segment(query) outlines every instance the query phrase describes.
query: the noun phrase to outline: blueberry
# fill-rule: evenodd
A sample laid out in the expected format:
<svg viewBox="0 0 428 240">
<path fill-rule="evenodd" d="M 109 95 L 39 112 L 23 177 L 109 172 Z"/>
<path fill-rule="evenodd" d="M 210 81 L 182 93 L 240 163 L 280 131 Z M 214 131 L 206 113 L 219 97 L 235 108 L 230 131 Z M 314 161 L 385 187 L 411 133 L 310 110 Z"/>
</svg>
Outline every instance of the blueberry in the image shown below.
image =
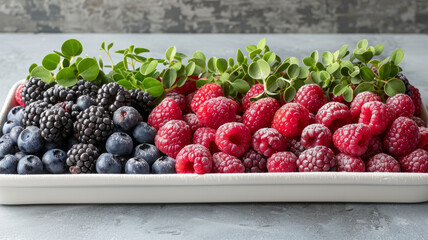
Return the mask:
<svg viewBox="0 0 428 240">
<path fill-rule="evenodd" d="M 24 157 L 26 156 L 26 154 L 22 152 L 17 152 L 17 154 L 16 152 L 14 156 L 18 158 L 18 160 L 19 160 Z"/>
<path fill-rule="evenodd" d="M 155 161 L 152 166 L 152 172 L 156 174 L 167 174 L 176 173 L 175 162 L 176 162 L 175 159 L 167 156 L 162 156 Z"/>
<path fill-rule="evenodd" d="M 149 165 L 144 159 L 140 158 L 132 158 L 128 160 L 125 165 L 125 173 L 128 174 L 149 174 L 150 172 L 150 167 Z"/>
<path fill-rule="evenodd" d="M 138 122 L 142 120 L 142 116 L 140 114 L 135 108 L 127 106 L 123 106 L 116 110 L 113 115 L 113 121 L 115 125 L 126 131 L 130 131 Z"/>
<path fill-rule="evenodd" d="M 11 139 L 4 139 L 2 140 L 0 140 L 0 157 L 3 157 L 7 155 L 8 154 L 15 154 L 15 146 Z"/>
<path fill-rule="evenodd" d="M 63 173 L 66 171 L 67 167 L 66 163 L 67 155 L 63 150 L 59 149 L 51 149 L 44 154 L 42 158 L 42 161 L 46 170 L 50 173 L 57 174 Z"/>
<path fill-rule="evenodd" d="M 152 144 L 154 143 L 154 139 L 156 135 L 156 129 L 147 123 L 143 122 L 139 122 L 134 128 L 132 132 L 132 135 L 137 142 L 142 143 L 148 143 Z"/>
<path fill-rule="evenodd" d="M 2 128 L 2 133 L 5 134 L 10 133 L 10 132 L 12 128 L 17 126 L 21 126 L 21 124 L 16 121 L 13 120 L 9 120 L 5 122 Z"/>
<path fill-rule="evenodd" d="M 128 134 L 124 133 L 112 133 L 114 134 L 110 135 L 106 142 L 106 148 L 107 152 L 117 155 L 118 155 L 122 156 L 131 154 L 133 150 L 133 143 L 132 139 Z"/>
<path fill-rule="evenodd" d="M 0 174 L 17 174 L 17 167 L 19 160 L 16 156 L 8 154 L 0 159 Z"/>
<path fill-rule="evenodd" d="M 45 143 L 45 141 L 41 135 L 41 132 L 39 128 L 34 126 L 28 126 L 28 127 L 24 129 L 21 133 L 18 138 L 18 146 L 20 150 L 26 153 L 35 153 L 42 149 Z"/>
<path fill-rule="evenodd" d="M 21 124 L 24 117 L 24 107 L 20 106 L 16 106 L 10 110 L 7 117 L 7 120 L 10 120 L 15 121 Z"/>
<path fill-rule="evenodd" d="M 100 155 L 96 161 L 96 167 L 97 173 L 110 174 L 120 174 L 122 170 L 122 165 L 118 158 L 114 155 L 110 153 L 104 153 Z"/>
<path fill-rule="evenodd" d="M 0 140 L 5 140 L 10 141 L 14 142 L 13 141 L 11 138 L 10 133 L 6 133 L 8 134 L 4 134 L 1 138 L 0 136 Z"/>
<path fill-rule="evenodd" d="M 12 128 L 9 134 L 10 134 L 10 139 L 15 143 L 17 143 L 18 139 L 18 138 L 20 134 L 24 129 L 22 126 L 16 126 Z"/>
<path fill-rule="evenodd" d="M 55 149 L 62 149 L 63 147 L 63 142 L 61 141 L 56 141 L 54 142 L 45 142 L 45 143 L 42 149 L 41 150 L 42 154 L 45 153 L 50 150 Z"/>
<path fill-rule="evenodd" d="M 151 144 L 144 143 L 139 145 L 135 148 L 135 150 L 133 156 L 133 157 L 137 157 L 142 158 L 147 161 L 148 164 L 151 165 L 161 156 L 160 152 L 155 146 Z"/>
<path fill-rule="evenodd" d="M 118 126 L 114 126 L 113 131 L 113 132 L 117 133 L 115 132 L 122 133 L 126 133 L 128 132 L 124 130 Z"/>
<path fill-rule="evenodd" d="M 19 160 L 18 166 L 17 169 L 18 174 L 42 174 L 43 172 L 43 164 L 41 160 L 36 156 L 32 155 L 27 155 Z"/>
<path fill-rule="evenodd" d="M 87 95 L 83 95 L 79 97 L 78 97 L 76 101 L 76 104 L 79 109 L 80 110 L 82 111 L 88 108 L 93 105 L 96 105 L 96 100 Z"/>
</svg>

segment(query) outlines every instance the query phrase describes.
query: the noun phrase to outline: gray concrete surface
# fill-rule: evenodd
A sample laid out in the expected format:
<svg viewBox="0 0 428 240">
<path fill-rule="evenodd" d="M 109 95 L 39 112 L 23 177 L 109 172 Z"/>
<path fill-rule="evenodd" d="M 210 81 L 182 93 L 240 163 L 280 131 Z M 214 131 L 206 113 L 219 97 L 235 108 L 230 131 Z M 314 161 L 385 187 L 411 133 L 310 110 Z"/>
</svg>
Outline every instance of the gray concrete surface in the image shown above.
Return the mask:
<svg viewBox="0 0 428 240">
<path fill-rule="evenodd" d="M 19 206 L 0 206 L 0 239 L 238 239 L 428 239 L 428 203 L 414 204 L 304 203 L 245 203 L 241 204 L 163 204 L 137 205 L 83 205 Z M 236 48 L 255 43 L 262 37 L 267 37 L 268 43 L 272 50 L 283 57 L 294 56 L 301 58 L 314 50 L 333 50 L 345 43 L 353 45 L 361 38 L 367 38 L 373 44 L 382 43 L 386 45 L 385 53 L 389 53 L 396 48 L 403 48 L 406 54 L 402 65 L 411 82 L 420 88 L 425 104 L 428 104 L 428 90 L 426 72 L 428 65 L 425 59 L 428 54 L 428 35 L 138 35 L 90 34 L 68 35 L 0 34 L 0 77 L 2 85 L 0 89 L 0 105 L 4 102 L 8 89 L 16 81 L 25 77 L 30 64 L 34 62 L 40 63 L 43 56 L 54 49 L 60 49 L 61 42 L 69 38 L 78 38 L 84 43 L 84 52 L 91 56 L 98 56 L 98 47 L 102 41 L 114 41 L 117 45 L 116 49 L 125 47 L 131 43 L 151 49 L 153 56 L 161 57 L 167 47 L 175 45 L 179 51 L 189 54 L 195 50 L 201 50 L 208 56 L 226 57 L 235 55 Z"/>
</svg>

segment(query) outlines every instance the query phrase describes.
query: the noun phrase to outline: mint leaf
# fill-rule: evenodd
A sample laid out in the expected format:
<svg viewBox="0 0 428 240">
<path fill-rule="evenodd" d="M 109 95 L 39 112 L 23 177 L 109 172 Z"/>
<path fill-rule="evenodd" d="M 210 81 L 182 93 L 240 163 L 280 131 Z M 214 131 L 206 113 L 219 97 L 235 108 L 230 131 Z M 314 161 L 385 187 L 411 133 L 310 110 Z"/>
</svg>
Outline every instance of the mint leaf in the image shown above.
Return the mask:
<svg viewBox="0 0 428 240">
<path fill-rule="evenodd" d="M 399 65 L 403 59 L 404 57 L 404 51 L 401 49 L 397 49 L 392 53 L 390 58 L 392 62 L 396 65 Z"/>
<path fill-rule="evenodd" d="M 235 80 L 235 81 L 231 83 L 234 88 L 240 93 L 244 94 L 247 93 L 250 88 L 249 84 L 244 80 L 240 79 L 239 79 Z"/>
<path fill-rule="evenodd" d="M 77 83 L 78 79 L 77 79 L 75 74 L 74 69 L 70 68 L 64 68 L 58 72 L 56 76 L 56 80 L 58 84 L 66 87 L 70 87 L 73 86 Z"/>
<path fill-rule="evenodd" d="M 169 47 L 166 51 L 165 53 L 165 57 L 170 63 L 173 60 L 176 54 L 176 48 L 175 46 L 171 46 L 173 47 Z"/>
<path fill-rule="evenodd" d="M 177 73 L 175 69 L 173 68 L 168 68 L 165 72 L 163 77 L 162 79 L 162 83 L 165 88 L 170 88 L 175 82 L 177 78 Z"/>
<path fill-rule="evenodd" d="M 44 67 L 48 70 L 52 71 L 55 70 L 60 62 L 61 59 L 59 55 L 52 53 L 47 55 L 43 58 L 42 63 L 43 67 Z"/>
<path fill-rule="evenodd" d="M 221 72 L 219 73 L 223 73 L 227 70 L 228 64 L 226 60 L 222 58 L 218 58 L 220 59 L 217 59 L 216 64 L 217 69 Z"/>
<path fill-rule="evenodd" d="M 62 44 L 61 49 L 62 54 L 67 57 L 72 57 L 77 56 L 81 54 L 83 50 L 83 46 L 82 45 L 78 40 L 74 39 L 69 39 Z"/>
<path fill-rule="evenodd" d="M 44 82 L 49 84 L 50 83 L 54 81 L 54 79 L 51 74 L 49 70 L 46 69 L 42 66 L 38 66 L 33 69 L 32 70 L 30 74 L 33 77 L 39 78 Z"/>
<path fill-rule="evenodd" d="M 92 81 L 96 79 L 99 73 L 99 68 L 98 64 L 96 60 L 91 58 L 84 58 L 86 59 L 81 60 L 77 66 L 77 71 L 78 69 L 79 74 L 83 79 L 88 81 Z"/>
<path fill-rule="evenodd" d="M 270 73 L 270 65 L 265 61 L 261 59 L 256 62 L 251 63 L 248 69 L 248 73 L 250 76 L 251 77 L 255 79 L 265 79 Z"/>
<path fill-rule="evenodd" d="M 264 38 L 260 40 L 257 45 L 257 48 L 261 50 L 264 50 L 266 46 L 266 38 Z"/>
<path fill-rule="evenodd" d="M 400 93 L 404 93 L 406 89 L 404 83 L 399 79 L 391 79 L 385 84 L 384 89 L 385 93 L 389 96 L 391 97 L 395 95 Z"/>
</svg>

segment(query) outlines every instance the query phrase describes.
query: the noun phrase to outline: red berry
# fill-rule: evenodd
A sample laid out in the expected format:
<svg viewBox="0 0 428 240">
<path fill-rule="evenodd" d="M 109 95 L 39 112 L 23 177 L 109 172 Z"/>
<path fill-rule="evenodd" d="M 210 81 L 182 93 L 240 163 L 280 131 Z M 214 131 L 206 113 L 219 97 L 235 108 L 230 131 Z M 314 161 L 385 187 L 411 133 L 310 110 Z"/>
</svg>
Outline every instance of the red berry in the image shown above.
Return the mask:
<svg viewBox="0 0 428 240">
<path fill-rule="evenodd" d="M 253 135 L 252 140 L 251 147 L 259 153 L 267 157 L 269 157 L 276 152 L 285 151 L 287 147 L 287 143 L 286 138 L 282 135 L 276 130 L 272 128 L 264 128 L 260 129 Z"/>
<path fill-rule="evenodd" d="M 309 113 L 309 124 L 313 124 L 316 123 L 316 118 L 315 114 L 311 113 Z"/>
<path fill-rule="evenodd" d="M 223 97 L 219 97 L 215 98 L 211 98 L 200 105 L 196 113 L 196 115 L 199 121 L 206 126 L 211 128 L 216 129 L 225 123 L 232 122 L 236 121 L 236 114 L 235 112 L 237 107 L 233 100 Z"/>
<path fill-rule="evenodd" d="M 301 105 L 297 103 L 287 103 L 277 110 L 274 116 L 272 123 L 272 127 L 282 134 L 286 137 L 296 137 L 300 135 L 302 131 L 309 123 L 309 112 L 306 108 Z"/>
<path fill-rule="evenodd" d="M 343 95 L 341 95 L 335 96 L 334 94 L 330 93 L 329 95 L 331 103 L 332 102 L 337 102 L 342 103 L 349 106 L 349 104 L 343 97 Z"/>
<path fill-rule="evenodd" d="M 177 102 L 174 100 L 170 98 L 165 98 L 158 106 L 153 109 L 148 118 L 148 123 L 152 126 L 157 130 L 160 128 L 169 121 L 172 120 L 181 120 L 182 118 L 182 112 Z"/>
<path fill-rule="evenodd" d="M 179 93 L 186 95 L 191 93 L 197 90 L 196 84 L 196 80 L 198 80 L 198 76 L 188 76 L 186 81 L 183 86 L 175 88 L 175 90 Z"/>
<path fill-rule="evenodd" d="M 418 146 L 418 148 L 425 149 L 423 150 L 428 150 L 428 128 L 424 127 L 419 127 L 420 136 L 420 140 Z"/>
<path fill-rule="evenodd" d="M 377 101 L 381 102 L 382 100 L 379 96 L 374 93 L 370 92 L 362 92 L 357 95 L 351 103 L 350 108 L 352 119 L 356 122 L 357 122 L 360 114 L 361 108 L 365 103 L 373 101 Z"/>
<path fill-rule="evenodd" d="M 197 91 L 195 91 L 191 93 L 186 96 L 186 108 L 183 113 L 194 113 L 191 108 L 191 103 L 193 98 Z"/>
<path fill-rule="evenodd" d="M 25 84 L 21 84 L 17 89 L 15 93 L 15 99 L 16 103 L 20 105 L 25 107 L 25 104 L 22 99 L 22 93 L 23 89 L 25 86 Z"/>
<path fill-rule="evenodd" d="M 217 129 L 216 134 L 215 140 L 216 144 L 221 151 L 234 156 L 238 157 L 245 153 L 249 149 L 251 140 L 251 133 L 249 129 L 245 125 L 241 123 L 231 122 L 233 123 L 228 123 L 224 124 Z"/>
<path fill-rule="evenodd" d="M 235 122 L 243 123 L 242 122 L 242 117 L 240 115 L 236 115 L 236 121 Z"/>
<path fill-rule="evenodd" d="M 321 124 L 311 124 L 304 128 L 302 132 L 301 139 L 301 144 L 307 149 L 317 146 L 329 146 L 331 142 L 332 135 L 330 130 L 328 128 Z"/>
<path fill-rule="evenodd" d="M 424 173 L 428 173 L 428 152 L 422 149 L 416 149 L 416 150 L 407 155 L 400 157 L 398 160 L 401 166 L 401 169 L 405 172 Z"/>
<path fill-rule="evenodd" d="M 252 103 L 250 100 L 251 97 L 255 97 L 259 95 L 264 92 L 264 87 L 262 84 L 256 83 L 258 84 L 253 85 L 247 93 L 242 100 L 242 107 L 244 112 L 249 108 Z"/>
<path fill-rule="evenodd" d="M 289 151 L 296 155 L 297 157 L 301 156 L 299 155 L 306 150 L 304 146 L 301 143 L 301 139 L 299 138 L 292 138 L 288 140 L 288 147 Z"/>
<path fill-rule="evenodd" d="M 255 173 L 266 172 L 267 170 L 266 165 L 266 161 L 267 161 L 265 157 L 252 149 L 250 149 L 250 150 L 243 154 L 240 158 L 245 168 L 245 172 L 251 173 Z"/>
<path fill-rule="evenodd" d="M 338 150 L 344 153 L 354 156 L 360 156 L 366 152 L 369 143 L 371 138 L 371 134 L 370 129 L 367 125 L 361 124 L 348 124 L 343 127 L 338 129 L 333 135 L 333 141 L 334 145 L 338 148 Z"/>
<path fill-rule="evenodd" d="M 352 122 L 351 115 L 351 113 L 348 107 L 344 104 L 336 102 L 329 102 L 319 109 L 318 113 L 316 115 L 316 123 L 322 124 L 328 128 L 329 128 L 332 133 L 333 133 L 339 128 Z"/>
<path fill-rule="evenodd" d="M 417 116 L 420 116 L 422 112 L 422 109 L 423 107 L 420 93 L 418 89 L 412 85 L 410 85 L 410 88 L 412 92 L 411 97 L 411 98 L 413 102 L 415 107 L 415 112 L 413 113 Z"/>
<path fill-rule="evenodd" d="M 218 152 L 218 153 L 213 154 L 213 167 L 212 172 L 215 173 L 244 173 L 245 169 L 245 168 L 241 161 L 237 158 L 231 155 L 222 152 Z"/>
<path fill-rule="evenodd" d="M 175 158 L 178 153 L 182 148 L 190 143 L 191 139 L 191 132 L 190 128 L 187 123 L 181 120 L 171 120 L 159 129 L 155 137 L 155 144 L 158 149 L 170 157 Z"/>
<path fill-rule="evenodd" d="M 413 115 L 415 111 L 415 106 L 412 100 L 408 95 L 402 94 L 396 94 L 395 96 L 391 97 L 386 101 L 386 105 L 394 112 L 396 117 L 406 117 L 411 118 Z"/>
<path fill-rule="evenodd" d="M 280 106 L 277 100 L 272 98 L 263 98 L 253 103 L 247 110 L 242 117 L 242 121 L 250 130 L 253 133 L 262 128 L 270 127 L 275 113 L 280 107 Z"/>
<path fill-rule="evenodd" d="M 166 94 L 167 99 L 168 97 L 173 99 L 177 102 L 179 106 L 182 111 L 186 109 L 187 104 L 185 95 L 179 93 L 174 91 L 171 91 Z"/>
<path fill-rule="evenodd" d="M 323 146 L 316 146 L 316 147 L 306 150 L 302 153 L 300 155 L 296 163 L 298 168 L 299 172 L 315 172 L 328 171 L 337 164 L 336 163 L 334 152 L 330 148 Z"/>
<path fill-rule="evenodd" d="M 236 100 L 230 96 L 226 98 L 228 98 L 228 99 L 232 100 L 232 102 L 236 107 L 236 115 L 240 115 L 242 110 L 241 104 Z"/>
<path fill-rule="evenodd" d="M 390 109 L 387 105 L 381 102 L 373 101 L 375 102 L 367 102 L 361 107 L 361 111 L 358 123 L 360 123 L 368 125 L 373 135 L 378 135 L 385 131 L 390 124 L 392 120 L 392 116 L 393 114 Z"/>
<path fill-rule="evenodd" d="M 205 127 L 197 129 L 194 133 L 192 143 L 194 144 L 198 144 L 202 145 L 210 150 L 211 153 L 215 153 L 220 151 L 217 146 L 215 142 L 215 136 L 216 130 L 206 127 Z"/>
<path fill-rule="evenodd" d="M 417 148 L 420 139 L 420 135 L 418 127 L 415 122 L 408 118 L 404 117 L 400 117 L 395 119 L 387 131 L 384 137 L 384 145 L 388 151 L 392 154 L 396 156 L 402 156 L 408 154 Z"/>
<path fill-rule="evenodd" d="M 369 142 L 368 147 L 366 151 L 361 157 L 363 160 L 367 160 L 373 156 L 380 153 L 384 152 L 384 150 L 383 143 L 381 137 L 374 135 L 373 135 Z"/>
<path fill-rule="evenodd" d="M 268 172 L 296 172 L 297 167 L 296 164 L 297 158 L 293 153 L 289 152 L 277 152 L 267 159 L 267 166 Z"/>
<path fill-rule="evenodd" d="M 183 120 L 188 124 L 190 128 L 192 133 L 193 133 L 198 129 L 204 127 L 204 126 L 198 119 L 195 113 L 189 113 L 183 116 Z"/>
<path fill-rule="evenodd" d="M 391 156 L 384 153 L 380 153 L 371 157 L 366 163 L 366 171 L 369 172 L 400 172 L 400 165 L 396 159 Z"/>
<path fill-rule="evenodd" d="M 196 93 L 193 98 L 191 104 L 191 110 L 196 113 L 198 109 L 202 104 L 210 99 L 222 96 L 223 94 L 221 87 L 221 86 L 215 83 L 208 83 L 204 85 L 203 85 Z"/>
<path fill-rule="evenodd" d="M 176 163 L 175 165 L 177 173 L 192 173 L 203 174 L 211 172 L 213 163 L 213 159 L 211 154 L 208 149 L 201 145 L 195 144 L 183 147 L 177 155 L 176 159 Z"/>
<path fill-rule="evenodd" d="M 298 103 L 307 108 L 310 112 L 315 113 L 325 104 L 327 103 L 327 98 L 320 86 L 316 84 L 307 84 L 309 85 L 305 85 L 298 90 L 294 98 L 294 101 Z"/>
<path fill-rule="evenodd" d="M 343 153 L 338 153 L 340 154 L 336 155 L 337 166 L 336 170 L 339 172 L 364 172 L 365 170 L 365 165 L 361 158 L 348 155 Z"/>
<path fill-rule="evenodd" d="M 417 127 L 427 127 L 427 125 L 423 119 L 419 117 L 415 116 L 412 116 L 412 120 L 419 126 Z"/>
</svg>

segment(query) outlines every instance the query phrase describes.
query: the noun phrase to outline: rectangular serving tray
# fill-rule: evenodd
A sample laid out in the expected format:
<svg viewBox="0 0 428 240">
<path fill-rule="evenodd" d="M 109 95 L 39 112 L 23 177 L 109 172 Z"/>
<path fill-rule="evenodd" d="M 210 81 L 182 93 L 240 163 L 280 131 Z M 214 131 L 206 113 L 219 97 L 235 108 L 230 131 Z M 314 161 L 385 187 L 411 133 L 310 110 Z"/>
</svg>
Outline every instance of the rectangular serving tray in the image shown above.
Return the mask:
<svg viewBox="0 0 428 240">
<path fill-rule="evenodd" d="M 210 202 L 399 202 L 404 203 L 428 201 L 428 174 L 420 173 L 362 173 L 323 172 L 319 173 L 270 173 L 248 174 L 208 174 L 204 175 L 188 174 L 158 175 L 115 175 L 99 174 L 77 175 L 66 174 L 60 175 L 0 175 L 0 204 L 69 204 L 92 203 L 187 203 Z M 20 81 L 13 86 L 0 113 L 0 123 L 3 124 L 10 109 L 15 106 L 14 93 L 16 88 L 24 81 Z M 424 119 L 428 118 L 424 107 Z"/>
</svg>

